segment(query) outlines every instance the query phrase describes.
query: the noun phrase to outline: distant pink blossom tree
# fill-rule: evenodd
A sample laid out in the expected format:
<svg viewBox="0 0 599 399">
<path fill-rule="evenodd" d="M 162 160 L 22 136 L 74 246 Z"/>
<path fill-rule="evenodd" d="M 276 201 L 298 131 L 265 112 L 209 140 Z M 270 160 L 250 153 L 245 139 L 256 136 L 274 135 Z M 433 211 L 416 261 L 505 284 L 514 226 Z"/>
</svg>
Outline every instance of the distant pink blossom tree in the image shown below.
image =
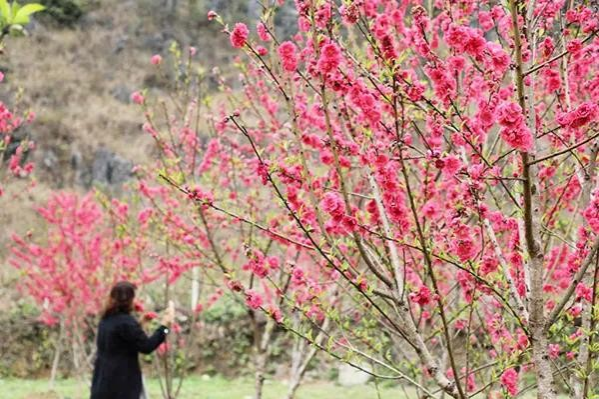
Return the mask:
<svg viewBox="0 0 599 399">
<path fill-rule="evenodd" d="M 111 212 L 106 212 L 93 194 L 81 195 L 63 192 L 53 194 L 46 204 L 37 210 L 43 221 L 43 236 L 33 231 L 22 237 L 14 235 L 10 263 L 21 272 L 18 287 L 23 293 L 33 298 L 41 308 L 40 320 L 51 326 L 59 325 L 60 332 L 53 369 L 54 377 L 62 351 L 70 351 L 75 370 L 84 370 L 90 365 L 94 345 L 95 319 L 105 305 L 107 294 L 113 284 L 120 280 L 129 280 L 141 285 L 142 266 L 141 259 L 148 245 L 144 237 L 131 235 L 119 230 L 118 226 L 123 225 L 127 215 L 128 205 L 115 200 L 109 206 Z M 63 347 L 63 341 L 68 343 L 68 347 Z"/>
</svg>

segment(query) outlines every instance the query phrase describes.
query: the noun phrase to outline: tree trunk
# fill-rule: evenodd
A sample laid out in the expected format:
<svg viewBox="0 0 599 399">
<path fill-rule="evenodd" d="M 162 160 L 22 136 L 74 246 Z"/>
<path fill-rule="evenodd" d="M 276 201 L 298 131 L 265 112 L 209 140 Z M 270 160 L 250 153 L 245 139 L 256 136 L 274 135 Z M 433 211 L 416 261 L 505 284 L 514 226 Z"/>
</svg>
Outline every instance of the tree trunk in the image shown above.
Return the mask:
<svg viewBox="0 0 599 399">
<path fill-rule="evenodd" d="M 60 360 L 62 348 L 63 324 L 61 320 L 59 331 L 59 335 L 55 347 L 55 352 L 53 361 L 52 366 L 50 380 L 50 390 L 54 389 L 56 377 Z"/>
<path fill-rule="evenodd" d="M 255 387 L 255 392 L 254 399 L 262 399 L 263 388 L 265 377 L 265 372 L 267 355 L 263 352 L 256 354 L 256 365 L 255 378 L 255 382 L 254 389 Z"/>
<path fill-rule="evenodd" d="M 191 311 L 194 312 L 198 303 L 200 291 L 199 274 L 199 267 L 194 267 L 192 270 L 192 279 L 191 286 L 190 301 Z"/>
<path fill-rule="evenodd" d="M 255 318 L 255 314 L 251 312 L 254 332 L 255 369 L 255 382 L 254 386 L 255 390 L 254 399 L 261 399 L 265 377 L 267 360 L 270 354 L 270 347 L 272 335 L 274 328 L 274 321 L 269 318 L 266 320 L 266 324 L 262 332 L 258 322 Z"/>
<path fill-rule="evenodd" d="M 308 348 L 308 350 L 303 358 L 303 361 L 301 361 L 302 357 L 300 352 L 300 361 L 297 365 L 297 368 L 293 369 L 292 371 L 287 394 L 285 398 L 288 399 L 294 399 L 296 393 L 303 380 L 307 368 L 312 360 L 315 356 L 317 352 L 317 348 L 314 346 Z M 306 349 L 304 344 L 304 350 Z"/>
</svg>

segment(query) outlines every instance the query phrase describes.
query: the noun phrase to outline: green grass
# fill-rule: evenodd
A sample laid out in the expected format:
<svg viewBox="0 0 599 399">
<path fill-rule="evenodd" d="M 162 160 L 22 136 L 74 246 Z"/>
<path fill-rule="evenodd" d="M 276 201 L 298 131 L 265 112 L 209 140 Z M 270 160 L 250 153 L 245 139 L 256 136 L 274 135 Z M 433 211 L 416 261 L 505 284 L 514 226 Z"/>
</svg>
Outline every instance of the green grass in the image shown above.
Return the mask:
<svg viewBox="0 0 599 399">
<path fill-rule="evenodd" d="M 88 387 L 85 382 L 78 382 L 72 379 L 57 381 L 53 390 L 50 389 L 48 380 L 0 379 L 0 399 L 89 399 Z M 178 399 L 252 399 L 253 385 L 251 379 L 241 379 L 229 380 L 219 377 L 207 379 L 193 376 L 185 380 Z M 376 390 L 372 384 L 357 387 L 347 388 L 338 386 L 331 382 L 312 382 L 300 387 L 295 399 L 377 399 Z M 263 399 L 283 399 L 286 392 L 286 385 L 282 382 L 267 380 L 264 389 Z M 406 398 L 401 388 L 381 388 L 381 399 L 402 399 Z M 160 388 L 157 380 L 149 380 L 149 387 L 150 399 L 161 399 Z M 414 394 L 409 397 L 415 398 Z"/>
</svg>

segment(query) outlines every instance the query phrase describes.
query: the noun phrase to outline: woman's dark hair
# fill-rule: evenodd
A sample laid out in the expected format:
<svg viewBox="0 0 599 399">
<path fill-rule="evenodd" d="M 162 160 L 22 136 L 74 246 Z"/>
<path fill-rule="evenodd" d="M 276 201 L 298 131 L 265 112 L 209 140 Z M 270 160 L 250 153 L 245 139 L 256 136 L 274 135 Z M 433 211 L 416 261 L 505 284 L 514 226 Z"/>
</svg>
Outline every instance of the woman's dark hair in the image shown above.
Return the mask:
<svg viewBox="0 0 599 399">
<path fill-rule="evenodd" d="M 114 285 L 111 290 L 107 305 L 103 311 L 102 318 L 104 318 L 117 313 L 130 313 L 133 309 L 133 300 L 135 296 L 136 285 L 126 281 L 121 281 Z"/>
</svg>

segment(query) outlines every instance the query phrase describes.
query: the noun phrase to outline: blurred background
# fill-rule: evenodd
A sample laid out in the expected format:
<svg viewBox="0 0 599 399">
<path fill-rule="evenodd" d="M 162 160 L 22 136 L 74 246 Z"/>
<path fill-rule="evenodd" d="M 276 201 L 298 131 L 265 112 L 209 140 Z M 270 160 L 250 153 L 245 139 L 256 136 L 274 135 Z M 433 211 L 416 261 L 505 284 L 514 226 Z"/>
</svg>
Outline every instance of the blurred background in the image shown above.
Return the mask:
<svg viewBox="0 0 599 399">
<path fill-rule="evenodd" d="M 216 10 L 227 22 L 243 20 L 250 25 L 255 24 L 261 12 L 259 2 L 250 0 L 40 0 L 47 10 L 33 18 L 26 37 L 10 40 L 0 58 L 0 70 L 6 77 L 0 88 L 0 100 L 11 108 L 30 109 L 35 113 L 34 123 L 22 125 L 15 134 L 16 140 L 32 139 L 37 146 L 27 159 L 35 163 L 35 188 L 15 199 L 11 196 L 27 188 L 29 182 L 14 182 L 6 187 L 7 192 L 0 202 L 0 321 L 4 338 L 0 343 L 0 376 L 25 378 L 46 377 L 51 367 L 55 331 L 38 321 L 39 313 L 31 299 L 23 297 L 14 286 L 19 273 L 7 265 L 7 247 L 12 233 L 24 234 L 39 223 L 34 207 L 45 201 L 53 189 L 84 191 L 95 187 L 118 197 L 121 187 L 131 179 L 131 169 L 152 155 L 153 141 L 140 129 L 144 118 L 139 107 L 131 103 L 130 96 L 136 90 L 147 89 L 166 96 L 171 89 L 168 80 L 160 76 L 150 63 L 151 55 L 160 54 L 166 58 L 174 43 L 185 49 L 192 45 L 198 50 L 195 59 L 198 68 L 220 67 L 226 75 L 234 53 L 217 23 L 210 24 L 206 17 L 208 10 Z M 199 372 L 233 376 L 247 365 L 251 339 L 246 312 L 241 305 L 223 300 L 205 316 L 209 327 L 194 349 L 192 367 Z M 288 35 L 296 28 L 284 16 L 294 19 L 294 2 L 287 2 L 276 22 L 282 33 Z M 59 369 L 67 378 L 72 370 L 67 356 Z"/>
</svg>

